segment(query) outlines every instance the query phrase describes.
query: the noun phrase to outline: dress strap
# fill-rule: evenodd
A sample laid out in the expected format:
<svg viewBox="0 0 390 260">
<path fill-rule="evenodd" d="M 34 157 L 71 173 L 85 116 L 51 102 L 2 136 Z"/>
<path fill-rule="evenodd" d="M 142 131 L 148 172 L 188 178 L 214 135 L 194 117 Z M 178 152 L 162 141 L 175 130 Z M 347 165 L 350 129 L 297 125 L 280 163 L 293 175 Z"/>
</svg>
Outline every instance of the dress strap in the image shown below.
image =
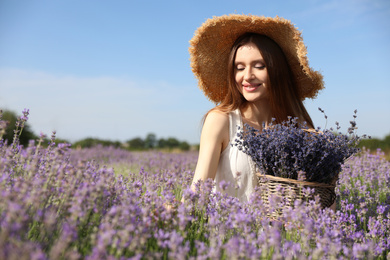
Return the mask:
<svg viewBox="0 0 390 260">
<path fill-rule="evenodd" d="M 236 137 L 237 131 L 238 126 L 242 127 L 242 121 L 241 114 L 238 108 L 235 110 L 229 113 L 229 135 L 231 142 L 232 140 L 233 142 Z"/>
<path fill-rule="evenodd" d="M 237 133 L 238 127 L 239 125 L 242 130 L 243 126 L 243 123 L 241 113 L 239 109 L 237 109 L 229 113 L 229 122 L 230 122 L 229 126 L 229 130 L 230 138 L 231 142 L 235 140 Z M 256 183 L 256 179 L 255 172 L 257 172 L 258 171 L 256 166 L 254 162 L 249 155 L 247 157 L 248 163 L 250 167 L 250 171 L 251 171 L 254 183 Z"/>
</svg>

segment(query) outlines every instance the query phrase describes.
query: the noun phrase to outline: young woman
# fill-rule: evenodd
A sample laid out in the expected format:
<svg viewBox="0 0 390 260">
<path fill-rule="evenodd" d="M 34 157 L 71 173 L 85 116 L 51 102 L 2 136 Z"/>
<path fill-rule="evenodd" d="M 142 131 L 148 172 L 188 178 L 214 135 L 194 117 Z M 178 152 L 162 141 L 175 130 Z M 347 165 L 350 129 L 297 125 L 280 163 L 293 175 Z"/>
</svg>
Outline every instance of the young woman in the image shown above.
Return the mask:
<svg viewBox="0 0 390 260">
<path fill-rule="evenodd" d="M 196 32 L 190 43 L 191 67 L 199 82 L 199 86 L 210 100 L 216 103 L 216 107 L 212 109 L 206 114 L 201 135 L 199 157 L 192 183 L 210 178 L 216 181 L 216 190 L 222 191 L 219 184 L 223 181 L 231 184 L 224 192 L 239 199 L 244 202 L 250 198 L 256 184 L 255 169 L 254 164 L 250 157 L 231 144 L 236 137 L 238 126 L 242 127 L 247 124 L 260 130 L 274 118 L 279 122 L 286 121 L 288 116 L 298 117 L 301 122 L 306 121 L 309 126 L 313 127 L 313 123 L 302 102 L 306 98 L 314 98 L 319 90 L 323 88 L 322 75 L 309 67 L 306 55 L 306 49 L 300 33 L 290 21 L 278 17 L 272 18 L 247 15 L 227 15 L 207 20 Z"/>
</svg>

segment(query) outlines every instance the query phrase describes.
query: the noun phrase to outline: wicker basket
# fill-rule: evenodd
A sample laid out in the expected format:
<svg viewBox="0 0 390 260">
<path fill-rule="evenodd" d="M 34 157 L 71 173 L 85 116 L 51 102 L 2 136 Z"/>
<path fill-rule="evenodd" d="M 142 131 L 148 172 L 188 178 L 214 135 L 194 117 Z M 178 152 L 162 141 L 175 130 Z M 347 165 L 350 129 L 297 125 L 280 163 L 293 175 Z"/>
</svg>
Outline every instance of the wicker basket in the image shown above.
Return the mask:
<svg viewBox="0 0 390 260">
<path fill-rule="evenodd" d="M 318 195 L 320 199 L 320 203 L 322 208 L 330 207 L 334 203 L 336 196 L 334 189 L 337 178 L 330 184 L 293 180 L 295 179 L 282 178 L 269 175 L 265 175 L 260 173 L 256 173 L 258 180 L 258 185 L 262 188 L 261 194 L 264 203 L 268 210 L 270 209 L 270 203 L 269 198 L 274 195 L 274 199 L 282 201 L 281 207 L 286 207 L 293 206 L 296 199 L 300 199 L 305 201 L 312 200 Z M 273 217 L 278 217 L 282 212 L 282 208 L 273 208 L 274 210 L 268 214 Z M 314 193 L 309 196 L 305 195 L 302 189 L 310 187 L 314 189 Z"/>
</svg>

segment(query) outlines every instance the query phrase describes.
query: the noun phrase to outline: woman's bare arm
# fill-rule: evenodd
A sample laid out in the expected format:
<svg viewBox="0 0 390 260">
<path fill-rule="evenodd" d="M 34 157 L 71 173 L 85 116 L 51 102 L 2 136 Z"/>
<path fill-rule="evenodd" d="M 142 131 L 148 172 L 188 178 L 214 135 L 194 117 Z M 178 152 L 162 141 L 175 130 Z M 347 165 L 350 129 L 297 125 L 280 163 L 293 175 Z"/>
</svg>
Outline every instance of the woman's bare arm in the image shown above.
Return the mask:
<svg viewBox="0 0 390 260">
<path fill-rule="evenodd" d="M 211 111 L 207 116 L 204 123 L 201 135 L 199 156 L 194 176 L 192 185 L 192 189 L 194 189 L 194 184 L 200 180 L 204 181 L 209 178 L 214 179 L 216 174 L 220 157 L 221 152 L 225 149 L 229 142 L 229 119 L 227 114 L 217 111 Z"/>
</svg>

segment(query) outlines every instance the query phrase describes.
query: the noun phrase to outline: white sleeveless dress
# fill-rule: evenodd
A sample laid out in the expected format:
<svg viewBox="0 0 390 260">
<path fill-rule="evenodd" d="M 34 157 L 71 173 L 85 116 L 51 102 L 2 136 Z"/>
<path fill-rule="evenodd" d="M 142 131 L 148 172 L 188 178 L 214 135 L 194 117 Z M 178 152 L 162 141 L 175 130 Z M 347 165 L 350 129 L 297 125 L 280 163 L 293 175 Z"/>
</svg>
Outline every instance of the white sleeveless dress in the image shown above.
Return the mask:
<svg viewBox="0 0 390 260">
<path fill-rule="evenodd" d="M 243 127 L 242 117 L 239 109 L 238 109 L 229 113 L 229 134 L 230 140 L 228 145 L 221 154 L 219 163 L 216 174 L 215 180 L 216 186 L 214 190 L 217 191 L 226 193 L 230 196 L 237 197 L 242 202 L 247 202 L 254 190 L 256 184 L 255 169 L 254 163 L 250 156 L 238 150 L 236 146 L 232 145 L 237 137 L 236 134 L 237 134 L 238 126 Z M 222 181 L 229 182 L 230 184 L 226 190 L 221 189 L 220 185 Z"/>
</svg>

